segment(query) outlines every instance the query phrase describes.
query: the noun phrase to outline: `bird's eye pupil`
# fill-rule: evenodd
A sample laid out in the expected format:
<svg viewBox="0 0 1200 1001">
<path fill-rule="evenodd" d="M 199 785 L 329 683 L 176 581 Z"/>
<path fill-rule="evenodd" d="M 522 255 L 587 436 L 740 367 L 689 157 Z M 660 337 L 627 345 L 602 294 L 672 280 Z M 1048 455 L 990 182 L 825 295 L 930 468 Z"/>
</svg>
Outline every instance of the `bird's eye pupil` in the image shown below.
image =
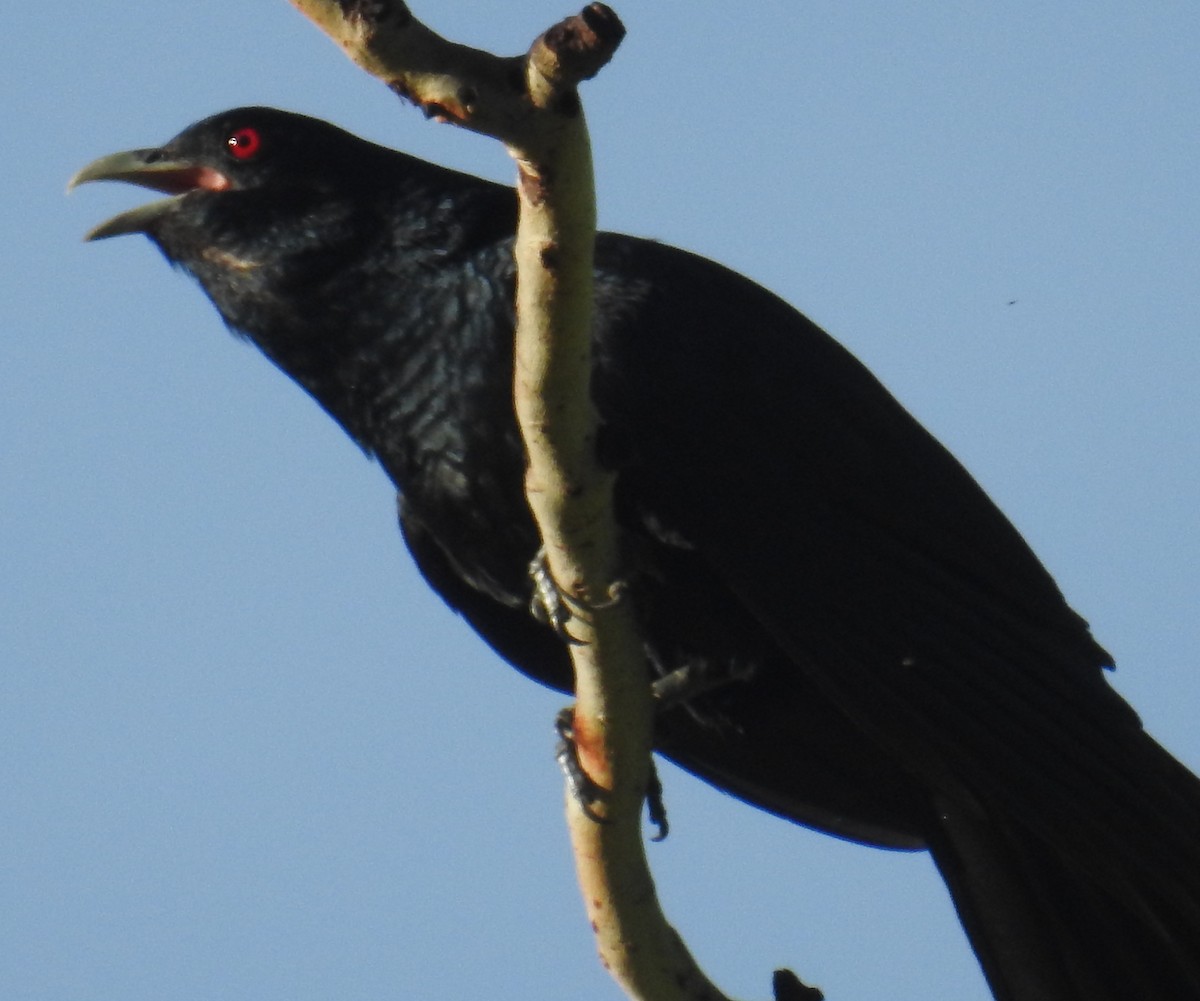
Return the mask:
<svg viewBox="0 0 1200 1001">
<path fill-rule="evenodd" d="M 230 153 L 235 159 L 246 160 L 251 158 L 259 152 L 262 142 L 260 134 L 255 128 L 245 127 L 234 131 L 227 139 L 227 146 Z"/>
</svg>

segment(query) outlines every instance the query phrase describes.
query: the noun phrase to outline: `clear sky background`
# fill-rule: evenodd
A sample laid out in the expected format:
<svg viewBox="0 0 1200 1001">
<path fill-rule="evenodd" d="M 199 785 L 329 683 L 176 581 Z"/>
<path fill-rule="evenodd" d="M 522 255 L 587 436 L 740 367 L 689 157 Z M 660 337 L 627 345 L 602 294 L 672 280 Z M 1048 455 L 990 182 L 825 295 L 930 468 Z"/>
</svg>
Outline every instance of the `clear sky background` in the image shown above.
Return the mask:
<svg viewBox="0 0 1200 1001">
<path fill-rule="evenodd" d="M 597 962 L 573 881 L 549 724 L 561 700 L 501 665 L 420 583 L 399 540 L 387 482 L 304 395 L 224 328 L 197 288 L 138 237 L 85 246 L 86 229 L 146 195 L 122 186 L 92 186 L 64 199 L 66 177 L 99 154 L 162 142 L 197 118 L 237 104 L 268 103 L 316 115 L 429 159 L 504 180 L 513 170 L 496 143 L 429 123 L 359 71 L 285 1 L 180 3 L 13 4 L 0 43 L 0 261 L 0 996 L 8 1001 L 256 1001 L 616 998 Z M 602 224 L 712 255 L 781 293 L 841 339 L 965 462 L 1022 530 L 1121 666 L 1115 681 L 1167 747 L 1200 768 L 1200 476 L 1200 197 L 1200 10 L 1195 3 L 747 2 L 621 4 L 629 38 L 585 96 L 596 152 Z M 789 964 L 835 1001 L 982 1001 L 988 994 L 928 858 L 860 849 L 770 818 L 665 768 L 672 837 L 650 851 L 666 907 L 713 977 L 736 997 L 768 998 L 770 969 Z M 575 8 L 564 1 L 413 3 L 415 12 L 444 34 L 501 52 L 522 51 L 536 33 Z"/>
</svg>

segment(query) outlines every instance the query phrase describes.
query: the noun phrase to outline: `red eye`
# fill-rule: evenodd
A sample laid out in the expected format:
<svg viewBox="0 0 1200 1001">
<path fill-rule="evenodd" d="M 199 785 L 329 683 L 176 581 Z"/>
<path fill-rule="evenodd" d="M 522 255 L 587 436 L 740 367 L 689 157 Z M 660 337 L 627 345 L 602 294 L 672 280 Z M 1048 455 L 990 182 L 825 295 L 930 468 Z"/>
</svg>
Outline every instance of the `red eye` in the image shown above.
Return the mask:
<svg viewBox="0 0 1200 1001">
<path fill-rule="evenodd" d="M 239 160 L 247 160 L 253 157 L 260 151 L 262 141 L 259 131 L 251 127 L 244 127 L 232 133 L 227 140 L 227 144 L 230 155 Z"/>
</svg>

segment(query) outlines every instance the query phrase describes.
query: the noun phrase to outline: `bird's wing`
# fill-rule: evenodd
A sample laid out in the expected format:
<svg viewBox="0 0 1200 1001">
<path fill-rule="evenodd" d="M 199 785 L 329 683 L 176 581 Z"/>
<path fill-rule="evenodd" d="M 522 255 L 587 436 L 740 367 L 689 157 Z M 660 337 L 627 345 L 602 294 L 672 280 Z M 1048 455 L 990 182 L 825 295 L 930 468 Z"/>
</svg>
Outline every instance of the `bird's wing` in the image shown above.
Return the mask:
<svg viewBox="0 0 1200 1001">
<path fill-rule="evenodd" d="M 792 308 L 756 285 L 709 262 L 644 241 L 601 247 L 600 330 L 596 392 L 602 414 L 618 415 L 632 457 L 624 488 L 652 524 L 666 526 L 697 549 L 804 675 L 939 797 L 985 803 L 1084 865 L 1103 867 L 1135 845 L 1146 867 L 1169 841 L 1174 858 L 1197 858 L 1195 832 L 1200 829 L 1200 785 L 1161 763 L 1167 756 L 1142 733 L 1138 719 L 1102 678 L 1103 653 L 1019 535 L 959 464 L 901 408 L 865 368 Z M 1194 901 L 1200 901 L 1200 864 L 1188 876 Z M 1144 814 L 1164 809 L 1169 822 L 1146 825 Z"/>
</svg>

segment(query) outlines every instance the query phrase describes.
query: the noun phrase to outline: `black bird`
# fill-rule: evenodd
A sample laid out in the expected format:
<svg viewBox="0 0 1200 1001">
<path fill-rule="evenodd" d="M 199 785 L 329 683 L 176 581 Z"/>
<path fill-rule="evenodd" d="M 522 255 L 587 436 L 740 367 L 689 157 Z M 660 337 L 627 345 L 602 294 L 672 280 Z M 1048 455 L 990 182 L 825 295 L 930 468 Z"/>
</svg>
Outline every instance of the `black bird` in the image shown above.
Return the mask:
<svg viewBox="0 0 1200 1001">
<path fill-rule="evenodd" d="M 651 678 L 688 668 L 717 685 L 658 718 L 657 750 L 722 789 L 786 818 L 870 845 L 931 850 L 997 998 L 1007 1001 L 1179 1001 L 1200 998 L 1200 781 L 1157 745 L 1102 675 L 1112 662 L 1016 531 L 970 476 L 851 355 L 788 304 L 736 273 L 683 251 L 625 235 L 597 237 L 593 396 L 604 425 L 604 458 L 619 470 L 616 502 Z M 401 529 L 423 576 L 502 657 L 536 680 L 569 692 L 570 664 L 560 636 L 530 613 L 529 564 L 539 545 L 522 493 L 523 454 L 511 407 L 515 202 L 511 189 L 433 166 L 293 113 L 246 107 L 200 121 L 163 146 L 100 158 L 72 181 L 123 180 L 171 195 L 103 223 L 91 239 L 141 231 L 198 280 L 225 320 L 311 395 L 396 483 Z"/>
</svg>

